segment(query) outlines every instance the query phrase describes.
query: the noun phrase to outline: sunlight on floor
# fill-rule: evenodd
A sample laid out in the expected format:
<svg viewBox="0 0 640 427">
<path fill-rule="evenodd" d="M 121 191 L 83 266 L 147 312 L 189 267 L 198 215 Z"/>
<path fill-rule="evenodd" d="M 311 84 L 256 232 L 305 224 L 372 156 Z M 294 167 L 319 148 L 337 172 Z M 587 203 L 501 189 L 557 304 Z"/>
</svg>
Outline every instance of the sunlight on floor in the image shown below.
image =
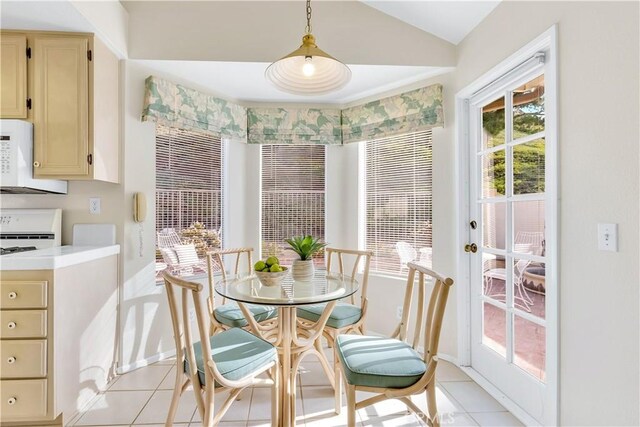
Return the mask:
<svg viewBox="0 0 640 427">
<path fill-rule="evenodd" d="M 171 397 L 175 367 L 169 359 L 119 376 L 110 386 L 108 390 L 94 399 L 85 411 L 74 418 L 68 425 L 83 426 L 163 426 Z M 448 362 L 440 361 L 437 374 L 438 381 L 437 398 L 442 426 L 522 426 L 520 422 L 459 369 Z M 313 359 L 302 363 L 298 379 L 297 424 L 316 427 L 325 426 L 346 426 L 346 406 L 340 415 L 335 415 L 333 408 L 333 392 L 318 362 Z M 227 427 L 270 426 L 270 393 L 267 387 L 255 387 L 244 391 L 240 401 L 234 402 L 219 426 Z M 356 421 L 358 426 L 421 426 L 425 424 L 420 415 L 411 414 L 401 402 L 393 400 L 380 403 L 358 411 Z M 174 425 L 184 427 L 201 425 L 200 416 L 196 408 L 194 396 L 190 393 L 185 393 L 178 408 Z M 421 411 L 426 412 L 426 397 L 414 395 L 413 400 Z M 220 404 L 227 395 L 223 394 L 216 396 L 216 405 Z M 367 393 L 359 393 L 357 399 L 367 398 Z"/>
</svg>

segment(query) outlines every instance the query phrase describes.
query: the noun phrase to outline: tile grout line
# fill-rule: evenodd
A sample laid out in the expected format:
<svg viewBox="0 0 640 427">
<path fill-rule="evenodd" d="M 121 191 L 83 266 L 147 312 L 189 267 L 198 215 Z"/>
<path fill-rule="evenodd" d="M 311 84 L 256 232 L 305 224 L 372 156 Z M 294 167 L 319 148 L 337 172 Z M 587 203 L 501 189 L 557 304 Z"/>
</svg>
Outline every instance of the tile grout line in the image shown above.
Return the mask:
<svg viewBox="0 0 640 427">
<path fill-rule="evenodd" d="M 131 426 L 133 426 L 140 415 L 146 407 L 158 390 L 160 386 L 164 380 L 169 374 L 171 372 L 171 368 L 169 368 L 168 372 L 163 377 L 158 383 L 158 384 L 147 401 L 146 402 L 142 407 L 130 425 Z M 148 366 L 152 366 L 155 364 L 150 364 L 152 365 L 148 365 Z M 164 366 L 162 365 L 157 365 L 160 366 Z"/>
</svg>

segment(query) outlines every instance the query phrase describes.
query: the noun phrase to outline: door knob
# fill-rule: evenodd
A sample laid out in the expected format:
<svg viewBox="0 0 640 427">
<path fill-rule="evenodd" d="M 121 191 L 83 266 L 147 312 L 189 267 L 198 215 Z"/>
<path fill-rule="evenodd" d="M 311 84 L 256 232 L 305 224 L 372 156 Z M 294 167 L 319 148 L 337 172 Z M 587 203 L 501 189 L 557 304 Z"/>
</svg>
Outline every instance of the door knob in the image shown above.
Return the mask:
<svg viewBox="0 0 640 427">
<path fill-rule="evenodd" d="M 10 291 L 8 295 L 9 299 L 16 299 L 17 297 L 17 293 L 12 291 L 11 293 Z"/>
<path fill-rule="evenodd" d="M 35 162 L 34 160 L 33 165 L 35 168 L 39 168 L 40 166 L 40 162 L 36 161 Z"/>
<path fill-rule="evenodd" d="M 8 405 L 13 405 L 17 402 L 17 398 L 15 397 L 10 397 L 7 401 Z"/>
<path fill-rule="evenodd" d="M 477 253 L 477 245 L 474 243 L 470 243 L 472 244 L 466 244 L 464 248 L 465 252 Z"/>
<path fill-rule="evenodd" d="M 8 364 L 12 364 L 16 362 L 16 358 L 14 356 L 10 356 L 9 358 L 8 356 L 7 362 Z"/>
<path fill-rule="evenodd" d="M 15 329 L 17 325 L 16 324 L 16 323 L 12 321 L 7 324 L 8 329 Z"/>
</svg>

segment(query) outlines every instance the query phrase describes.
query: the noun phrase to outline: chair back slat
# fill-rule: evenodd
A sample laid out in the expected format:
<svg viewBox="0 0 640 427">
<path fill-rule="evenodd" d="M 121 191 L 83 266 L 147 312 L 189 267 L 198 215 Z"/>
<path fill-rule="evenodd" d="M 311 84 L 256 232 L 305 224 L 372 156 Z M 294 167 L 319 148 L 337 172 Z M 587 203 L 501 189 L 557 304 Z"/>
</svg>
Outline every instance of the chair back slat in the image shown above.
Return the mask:
<svg viewBox="0 0 640 427">
<path fill-rule="evenodd" d="M 177 367 L 181 369 L 181 365 L 187 360 L 190 367 L 189 377 L 194 384 L 200 384 L 197 372 L 193 337 L 191 323 L 189 317 L 189 309 L 190 295 L 196 310 L 196 318 L 198 326 L 200 340 L 202 340 L 202 333 L 201 326 L 206 321 L 201 310 L 196 309 L 201 302 L 202 285 L 198 283 L 187 281 L 171 274 L 166 271 L 163 274 L 169 305 L 176 347 Z M 203 354 L 212 354 L 208 344 L 208 340 L 205 339 L 203 347 Z M 177 303 L 176 292 L 179 288 L 180 291 L 181 303 Z"/>
<path fill-rule="evenodd" d="M 442 276 L 422 265 L 412 263 L 408 263 L 409 273 L 409 277 L 407 285 L 407 293 L 410 300 L 413 290 L 411 285 L 414 281 L 415 272 L 418 272 L 419 276 L 418 284 L 421 291 L 418 292 L 420 301 L 424 301 L 426 297 L 425 287 L 426 283 L 425 276 L 432 278 L 434 283 L 433 289 L 430 294 L 428 307 L 424 320 L 421 316 L 421 308 L 418 309 L 418 315 L 416 321 L 416 330 L 421 329 L 424 324 L 424 359 L 425 363 L 429 364 L 437 354 L 439 343 L 439 339 L 446 305 L 450 288 L 453 284 L 453 280 Z M 416 345 L 416 336 L 418 336 L 418 331 L 414 335 L 414 349 Z"/>
<path fill-rule="evenodd" d="M 190 370 L 189 375 L 194 384 L 200 384 L 197 373 L 195 352 L 193 346 L 193 338 L 189 316 L 189 292 L 187 288 L 182 288 L 181 296 L 182 304 L 181 314 L 182 316 L 182 324 L 184 329 L 185 339 L 185 346 L 186 360 L 188 361 Z"/>
<path fill-rule="evenodd" d="M 412 346 L 415 350 L 419 346 L 421 337 L 422 327 L 424 315 L 425 291 L 425 286 L 424 273 L 419 272 L 418 277 L 418 294 L 416 320 L 414 330 L 414 334 Z"/>
<path fill-rule="evenodd" d="M 210 313 L 208 314 L 212 315 L 215 308 L 215 281 L 214 274 L 219 271 L 221 272 L 222 280 L 227 280 L 227 269 L 224 262 L 224 256 L 227 255 L 231 256 L 235 255 L 235 263 L 233 269 L 234 275 L 237 277 L 239 273 L 243 253 L 246 255 L 248 273 L 251 272 L 253 266 L 252 259 L 253 248 L 231 248 L 212 251 L 207 253 L 208 278 L 209 292 L 209 296 L 207 302 Z M 223 298 L 222 303 L 226 303 L 226 298 Z"/>
<path fill-rule="evenodd" d="M 341 274 L 345 274 L 345 255 L 349 257 L 348 259 L 351 264 L 351 277 L 355 279 L 362 262 L 364 261 L 362 273 L 361 286 L 359 291 L 361 302 L 361 308 L 364 308 L 366 304 L 366 300 L 370 262 L 374 252 L 367 250 L 359 250 L 332 248 L 325 248 L 326 258 L 326 268 L 328 272 L 332 272 L 332 261 L 334 254 L 338 259 L 338 272 Z M 351 296 L 351 304 L 355 304 L 355 294 Z"/>
<path fill-rule="evenodd" d="M 392 336 L 393 337 L 403 341 L 406 339 L 408 326 L 410 317 L 410 313 L 412 304 L 412 298 L 413 294 L 416 271 L 415 269 L 409 269 L 408 277 L 407 282 L 404 299 L 403 305 L 403 309 L 400 323 Z"/>
</svg>

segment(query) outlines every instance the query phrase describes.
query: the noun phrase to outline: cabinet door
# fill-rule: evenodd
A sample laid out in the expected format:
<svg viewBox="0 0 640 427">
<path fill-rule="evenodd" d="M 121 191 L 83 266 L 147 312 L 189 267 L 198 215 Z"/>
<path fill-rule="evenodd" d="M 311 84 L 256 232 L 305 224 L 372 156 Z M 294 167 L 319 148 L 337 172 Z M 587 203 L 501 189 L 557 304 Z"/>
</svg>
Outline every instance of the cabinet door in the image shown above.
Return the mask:
<svg viewBox="0 0 640 427">
<path fill-rule="evenodd" d="M 39 177 L 66 177 L 70 178 L 87 176 L 89 172 L 89 144 L 88 111 L 89 99 L 88 82 L 89 72 L 87 52 L 89 42 L 87 38 L 58 36 L 34 36 L 32 47 L 33 69 L 34 152 L 34 176 Z"/>
<path fill-rule="evenodd" d="M 27 59 L 26 55 L 27 39 L 25 34 L 1 34 L 0 39 L 0 118 L 27 118 L 27 112 L 26 101 L 27 99 Z"/>
</svg>

